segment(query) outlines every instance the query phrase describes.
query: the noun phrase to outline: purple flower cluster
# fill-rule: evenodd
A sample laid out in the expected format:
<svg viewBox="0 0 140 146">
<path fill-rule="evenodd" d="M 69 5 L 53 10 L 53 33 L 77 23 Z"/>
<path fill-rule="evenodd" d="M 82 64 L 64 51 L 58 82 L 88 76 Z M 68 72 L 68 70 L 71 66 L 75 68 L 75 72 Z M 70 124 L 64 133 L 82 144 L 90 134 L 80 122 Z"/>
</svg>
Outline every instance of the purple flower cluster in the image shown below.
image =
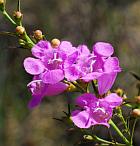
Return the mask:
<svg viewBox="0 0 140 146">
<path fill-rule="evenodd" d="M 55 47 L 51 46 L 50 42 L 42 40 L 35 45 L 31 50 L 34 57 L 29 57 L 24 60 L 24 67 L 27 72 L 33 76 L 33 80 L 27 85 L 30 90 L 32 94 L 32 98 L 29 103 L 29 108 L 33 108 L 38 105 L 39 105 L 42 100 L 44 96 L 52 96 L 57 95 L 63 92 L 68 88 L 68 84 L 65 83 L 64 80 L 68 82 L 73 82 L 80 79 L 85 82 L 89 82 L 96 79 L 98 83 L 98 91 L 100 95 L 104 95 L 112 86 L 116 78 L 117 74 L 121 69 L 119 66 L 119 61 L 117 57 L 112 57 L 114 50 L 111 44 L 103 42 L 97 42 L 94 46 L 91 53 L 86 45 L 80 45 L 77 47 L 73 47 L 71 43 L 67 41 L 62 41 L 59 46 Z M 102 124 L 108 126 L 107 122 L 110 118 L 112 114 L 112 109 L 117 106 L 122 102 L 120 98 L 114 93 L 102 99 L 97 99 L 94 95 L 90 94 L 84 94 L 78 98 L 76 102 L 81 108 L 81 110 L 77 110 L 73 112 L 72 117 L 73 122 L 79 127 L 84 128 L 97 124 Z"/>
</svg>

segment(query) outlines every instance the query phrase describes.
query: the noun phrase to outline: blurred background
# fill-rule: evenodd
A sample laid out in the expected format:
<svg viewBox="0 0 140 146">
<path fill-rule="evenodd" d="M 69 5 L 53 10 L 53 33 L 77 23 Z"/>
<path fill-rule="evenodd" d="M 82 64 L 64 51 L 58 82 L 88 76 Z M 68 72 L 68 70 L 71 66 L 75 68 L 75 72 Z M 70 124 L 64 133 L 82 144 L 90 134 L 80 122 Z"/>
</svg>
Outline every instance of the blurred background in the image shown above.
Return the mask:
<svg viewBox="0 0 140 146">
<path fill-rule="evenodd" d="M 24 25 L 29 33 L 33 35 L 33 31 L 40 28 L 46 36 L 47 39 L 58 38 L 61 40 L 69 40 L 75 45 L 83 43 L 87 44 L 91 48 L 96 41 L 104 41 L 109 42 L 115 47 L 115 55 L 119 56 L 121 66 L 123 71 L 118 77 L 114 86 L 114 88 L 120 87 L 124 89 L 129 97 L 134 97 L 137 93 L 136 85 L 137 83 L 136 79 L 131 76 L 129 72 L 132 71 L 140 75 L 140 0 L 58 0 L 42 0 L 38 1 L 32 0 L 21 1 L 21 8 L 24 15 Z M 78 142 L 81 135 L 77 132 L 71 130 L 69 126 L 53 119 L 54 118 L 59 118 L 64 115 L 63 112 L 67 110 L 66 100 L 66 96 L 74 96 L 73 94 L 67 95 L 64 94 L 56 97 L 47 97 L 39 107 L 31 111 L 27 108 L 27 104 L 31 96 L 26 87 L 27 83 L 31 81 L 31 76 L 25 72 L 22 64 L 25 57 L 31 56 L 30 50 L 20 49 L 18 47 L 18 43 L 17 38 L 0 34 L 0 146 L 70 146 L 75 145 L 86 146 L 86 144 L 81 144 Z M 10 23 L 0 14 L 0 31 L 7 31 L 14 32 L 14 29 Z M 16 8 L 16 1 L 11 0 L 7 0 L 7 3 L 6 7 L 11 15 Z M 140 123 L 137 123 L 137 129 L 135 133 L 135 145 L 139 146 L 140 144 L 139 136 L 140 132 Z M 107 130 L 100 132 L 97 128 L 97 132 L 103 137 L 107 134 Z M 90 146 L 95 144 L 89 144 Z"/>
</svg>

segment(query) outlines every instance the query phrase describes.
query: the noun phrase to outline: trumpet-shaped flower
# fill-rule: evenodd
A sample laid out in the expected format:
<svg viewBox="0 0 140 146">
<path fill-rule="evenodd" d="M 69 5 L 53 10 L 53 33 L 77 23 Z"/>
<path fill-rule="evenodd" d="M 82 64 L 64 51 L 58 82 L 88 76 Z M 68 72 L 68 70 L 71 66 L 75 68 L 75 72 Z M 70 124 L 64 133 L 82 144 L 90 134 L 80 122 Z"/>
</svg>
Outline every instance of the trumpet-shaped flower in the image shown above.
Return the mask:
<svg viewBox="0 0 140 146">
<path fill-rule="evenodd" d="M 117 57 L 111 57 L 112 53 L 113 55 L 114 50 L 111 44 L 103 42 L 97 42 L 93 47 L 93 52 L 96 56 L 96 61 L 94 65 L 93 66 L 94 73 L 95 72 L 101 73 L 100 74 L 97 79 L 98 83 L 98 88 L 100 96 L 101 95 L 107 92 L 112 86 L 113 85 L 116 78 L 118 72 L 121 72 L 121 69 L 119 65 L 119 61 Z"/>
<path fill-rule="evenodd" d="M 80 128 L 88 128 L 95 125 L 104 125 L 108 127 L 110 127 L 109 126 L 108 122 L 110 118 L 111 120 L 113 109 L 114 108 L 122 104 L 122 98 L 117 95 L 118 94 L 112 93 L 110 94 L 104 98 L 100 99 L 96 98 L 93 94 L 89 93 L 86 93 L 76 98 L 76 105 L 78 105 L 80 109 L 78 109 L 72 112 L 71 118 L 75 125 Z"/>
<path fill-rule="evenodd" d="M 61 82 L 59 82 L 55 84 L 52 84 L 54 85 L 44 83 L 38 76 L 35 76 L 33 80 L 33 81 L 30 82 L 27 86 L 31 92 L 32 94 L 32 98 L 29 102 L 28 107 L 31 109 L 39 105 L 42 100 L 45 96 L 54 96 L 59 94 L 63 92 L 67 89 L 68 86 L 65 84 Z"/>
</svg>

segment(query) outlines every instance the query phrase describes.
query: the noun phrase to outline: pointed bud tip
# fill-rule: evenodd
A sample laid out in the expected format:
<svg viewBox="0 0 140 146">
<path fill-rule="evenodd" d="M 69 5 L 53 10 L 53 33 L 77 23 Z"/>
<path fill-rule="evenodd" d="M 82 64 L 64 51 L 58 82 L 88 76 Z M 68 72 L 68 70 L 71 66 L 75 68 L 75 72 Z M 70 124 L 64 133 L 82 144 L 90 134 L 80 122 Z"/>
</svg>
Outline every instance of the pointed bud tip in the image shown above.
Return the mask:
<svg viewBox="0 0 140 146">
<path fill-rule="evenodd" d="M 44 39 L 43 38 L 42 31 L 40 30 L 36 30 L 32 33 L 34 33 L 34 38 L 38 40 Z"/>
<path fill-rule="evenodd" d="M 16 32 L 21 35 L 25 32 L 25 28 L 21 26 L 17 26 L 16 28 Z"/>
<path fill-rule="evenodd" d="M 60 40 L 56 38 L 54 38 L 53 40 L 52 38 L 51 44 L 53 48 L 55 48 L 59 46 L 60 44 Z"/>
</svg>

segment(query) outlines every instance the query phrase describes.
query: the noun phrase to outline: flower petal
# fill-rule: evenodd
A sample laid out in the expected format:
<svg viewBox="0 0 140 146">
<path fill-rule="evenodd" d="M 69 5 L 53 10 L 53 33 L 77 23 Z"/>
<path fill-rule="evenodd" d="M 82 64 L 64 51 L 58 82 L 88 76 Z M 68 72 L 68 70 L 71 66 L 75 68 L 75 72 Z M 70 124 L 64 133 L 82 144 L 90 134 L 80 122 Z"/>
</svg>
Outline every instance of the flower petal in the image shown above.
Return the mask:
<svg viewBox="0 0 140 146">
<path fill-rule="evenodd" d="M 98 78 L 103 74 L 98 72 L 93 72 L 91 73 L 90 73 L 83 77 L 81 79 L 85 81 L 86 82 L 90 82 L 88 81 L 94 80 Z"/>
<path fill-rule="evenodd" d="M 52 48 L 50 42 L 42 40 L 40 41 L 36 44 L 36 45 L 41 48 L 46 49 L 51 49 Z"/>
<path fill-rule="evenodd" d="M 78 79 L 79 77 L 79 71 L 77 67 L 73 65 L 74 66 L 67 67 L 69 68 L 64 69 L 65 74 L 65 78 L 69 81 L 74 81 Z"/>
<path fill-rule="evenodd" d="M 82 128 L 89 128 L 90 127 L 92 122 L 91 121 L 90 116 L 88 112 L 84 110 L 85 111 L 76 110 L 72 112 L 71 119 L 77 127 Z"/>
<path fill-rule="evenodd" d="M 78 56 L 78 51 L 75 51 L 75 52 L 68 56 L 66 60 L 64 62 L 64 67 L 66 68 L 70 66 L 75 63 Z"/>
<path fill-rule="evenodd" d="M 43 40 L 39 41 L 36 45 L 33 46 L 32 50 L 31 50 L 33 55 L 38 58 L 43 58 L 41 57 L 45 56 L 45 51 L 48 49 L 52 49 L 52 48 L 49 42 L 48 41 L 44 41 Z"/>
<path fill-rule="evenodd" d="M 87 56 L 91 53 L 90 52 L 87 46 L 85 45 L 79 45 L 77 48 L 79 52 L 79 55 L 86 56 Z"/>
<path fill-rule="evenodd" d="M 117 57 L 110 57 L 105 61 L 104 66 L 104 71 L 107 72 L 120 72 L 121 70 L 119 66 L 119 61 Z"/>
<path fill-rule="evenodd" d="M 109 122 L 109 120 L 112 116 L 112 111 L 113 111 L 109 104 L 107 104 L 109 103 L 105 101 L 104 98 L 103 99 L 99 99 L 98 104 L 99 104 L 95 109 L 91 111 L 92 113 L 92 117 L 94 122 L 93 125 L 103 125 L 109 127 L 108 120 Z"/>
<path fill-rule="evenodd" d="M 63 81 L 64 76 L 63 71 L 60 69 L 54 69 L 56 70 L 51 70 L 47 71 L 42 75 L 42 79 L 44 83 L 53 84 L 55 84 L 61 81 L 62 79 Z"/>
<path fill-rule="evenodd" d="M 34 108 L 40 104 L 42 100 L 42 96 L 33 96 L 31 100 L 29 101 L 28 106 L 29 109 L 33 109 Z"/>
<path fill-rule="evenodd" d="M 85 93 L 76 98 L 76 101 L 75 101 L 78 106 L 83 107 L 87 106 L 92 103 L 95 103 L 98 99 L 91 93 Z"/>
<path fill-rule="evenodd" d="M 65 84 L 61 82 L 57 82 L 59 83 L 53 84 L 54 85 L 49 84 L 46 89 L 46 94 L 44 95 L 49 96 L 54 96 L 60 94 L 66 90 L 68 86 L 68 85 Z"/>
<path fill-rule="evenodd" d="M 100 56 L 108 57 L 112 55 L 114 51 L 114 50 L 111 44 L 103 42 L 98 42 L 93 46 L 93 50 L 95 53 L 96 54 Z"/>
<path fill-rule="evenodd" d="M 74 46 L 73 48 L 71 42 L 66 41 L 62 41 L 59 47 L 61 51 L 65 51 L 64 52 L 69 55 L 76 51 L 76 48 Z"/>
<path fill-rule="evenodd" d="M 96 71 L 100 71 L 101 72 L 103 68 L 104 62 L 104 58 L 102 57 L 96 57 L 96 60 L 94 64 L 93 65 L 93 71 L 98 72 Z"/>
<path fill-rule="evenodd" d="M 109 90 L 110 90 L 110 89 L 114 83 L 117 75 L 117 73 L 107 73 L 109 74 L 105 73 L 99 77 L 98 80 L 98 90 L 100 95 L 104 94 L 105 93 Z"/>
<path fill-rule="evenodd" d="M 43 72 L 44 70 L 44 66 L 42 62 L 38 59 L 32 58 L 33 57 L 29 57 L 25 59 L 23 65 L 24 63 L 24 67 L 26 71 L 27 72 L 32 75 L 37 75 Z"/>
<path fill-rule="evenodd" d="M 120 106 L 121 105 L 123 101 L 122 98 L 115 93 L 112 93 L 110 94 L 103 99 L 105 101 L 109 103 L 110 107 L 115 108 L 113 107 Z M 102 100 L 102 99 L 101 98 L 101 100 Z"/>
</svg>

